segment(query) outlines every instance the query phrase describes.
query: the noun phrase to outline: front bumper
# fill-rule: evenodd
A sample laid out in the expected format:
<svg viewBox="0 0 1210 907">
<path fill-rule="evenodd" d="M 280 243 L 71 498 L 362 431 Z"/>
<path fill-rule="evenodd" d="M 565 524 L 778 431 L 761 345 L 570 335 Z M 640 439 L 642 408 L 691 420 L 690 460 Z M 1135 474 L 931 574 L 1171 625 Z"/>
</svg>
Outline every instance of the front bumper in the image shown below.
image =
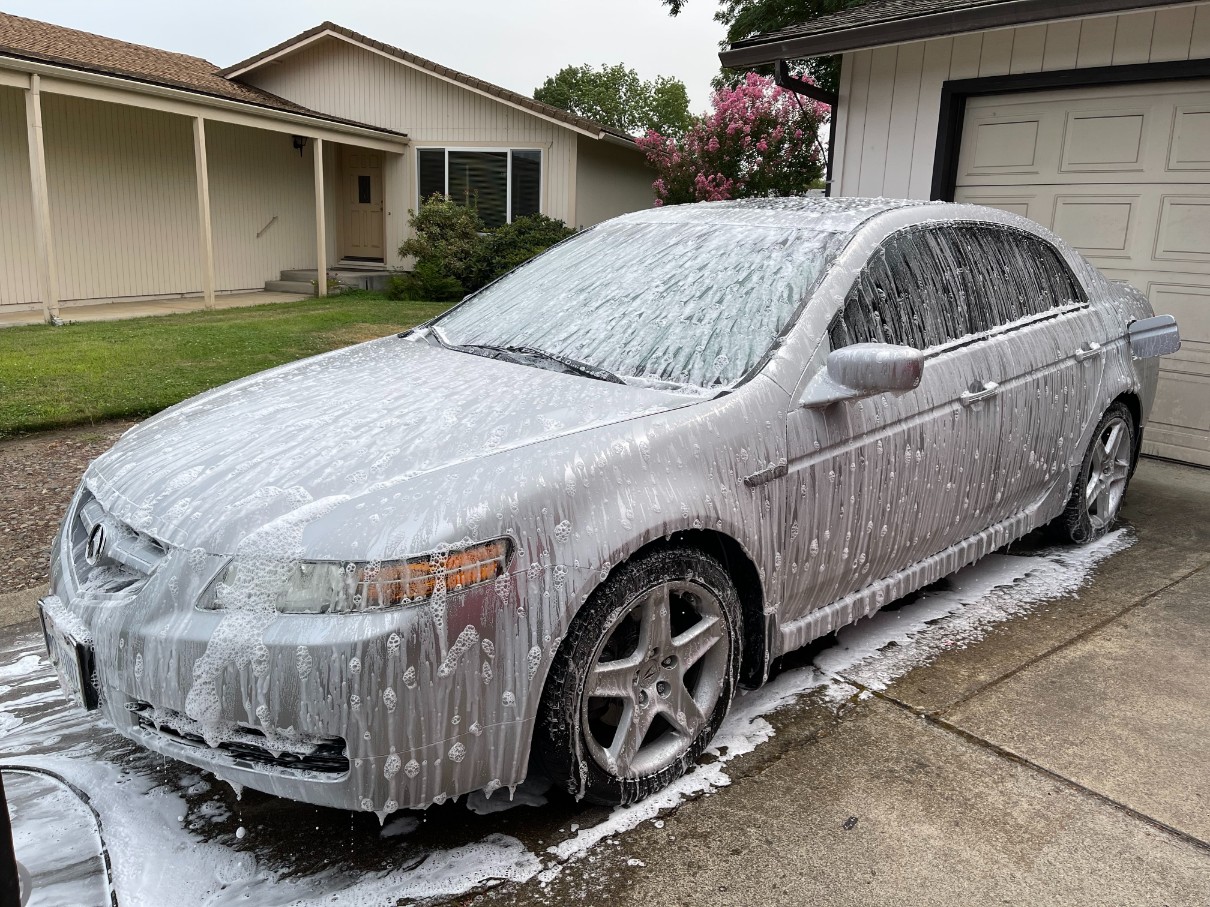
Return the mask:
<svg viewBox="0 0 1210 907">
<path fill-rule="evenodd" d="M 318 805 L 380 812 L 421 807 L 476 790 L 513 786 L 523 781 L 546 657 L 540 611 L 518 608 L 516 582 L 478 587 L 448 598 L 439 610 L 427 604 L 385 613 L 353 615 L 290 615 L 198 610 L 192 605 L 225 564 L 227 559 L 170 548 L 148 578 L 123 591 L 98 593 L 61 566 L 73 555 L 60 547 L 53 576 L 54 613 L 70 614 L 78 636 L 88 635 L 95 654 L 95 677 L 102 714 L 120 733 L 150 749 L 208 771 L 232 783 Z M 221 668 L 212 674 L 213 694 L 203 715 L 189 697 L 199 678 L 198 662 L 214 646 Z"/>
</svg>

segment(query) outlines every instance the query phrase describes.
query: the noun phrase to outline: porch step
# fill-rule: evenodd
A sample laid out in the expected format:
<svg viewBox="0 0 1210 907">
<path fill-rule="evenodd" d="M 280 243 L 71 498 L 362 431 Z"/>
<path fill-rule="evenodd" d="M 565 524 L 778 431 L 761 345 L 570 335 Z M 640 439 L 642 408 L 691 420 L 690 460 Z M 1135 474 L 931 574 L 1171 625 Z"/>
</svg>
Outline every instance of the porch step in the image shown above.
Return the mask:
<svg viewBox="0 0 1210 907">
<path fill-rule="evenodd" d="M 265 291 L 275 292 L 298 293 L 308 295 L 314 295 L 315 291 L 315 286 L 308 280 L 302 280 L 283 279 L 279 280 L 270 280 L 265 282 Z"/>
<path fill-rule="evenodd" d="M 329 269 L 329 273 L 334 276 L 339 283 L 347 287 L 370 290 L 380 290 L 386 288 L 392 273 L 385 269 L 372 270 L 359 268 L 355 270 Z M 306 282 L 309 292 L 313 291 L 312 281 L 316 280 L 317 271 L 313 269 L 290 269 L 281 271 L 281 281 Z"/>
</svg>

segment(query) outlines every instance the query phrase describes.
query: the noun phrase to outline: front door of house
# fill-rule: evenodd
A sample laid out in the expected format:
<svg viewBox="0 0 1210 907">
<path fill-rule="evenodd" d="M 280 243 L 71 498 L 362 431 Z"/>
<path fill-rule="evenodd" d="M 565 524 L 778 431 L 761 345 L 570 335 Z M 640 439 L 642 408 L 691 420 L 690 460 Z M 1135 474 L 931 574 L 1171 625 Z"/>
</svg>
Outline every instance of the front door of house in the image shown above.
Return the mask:
<svg viewBox="0 0 1210 907">
<path fill-rule="evenodd" d="M 343 258 L 358 260 L 382 261 L 384 253 L 383 202 L 383 156 L 381 152 L 347 147 L 343 149 L 341 254 Z"/>
</svg>

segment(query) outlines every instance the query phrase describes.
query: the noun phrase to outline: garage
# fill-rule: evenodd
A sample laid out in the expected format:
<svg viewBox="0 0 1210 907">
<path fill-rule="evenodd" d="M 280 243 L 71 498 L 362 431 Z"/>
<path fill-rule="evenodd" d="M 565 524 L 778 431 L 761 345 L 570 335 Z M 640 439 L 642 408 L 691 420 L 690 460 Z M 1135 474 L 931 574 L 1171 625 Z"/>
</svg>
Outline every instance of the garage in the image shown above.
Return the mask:
<svg viewBox="0 0 1210 907">
<path fill-rule="evenodd" d="M 1155 311 L 1177 316 L 1184 343 L 1180 353 L 1162 360 L 1160 385 L 1144 448 L 1148 454 L 1210 465 L 1210 79 L 968 98 L 962 131 L 954 199 L 1016 211 L 1060 233 L 1111 278 L 1129 282 L 1149 296 Z"/>
<path fill-rule="evenodd" d="M 781 30 L 732 43 L 719 55 L 724 65 L 739 69 L 775 64 L 791 78 L 806 69 L 805 58 L 840 57 L 840 74 L 833 93 L 783 77 L 783 84 L 833 106 L 829 193 L 840 196 L 870 196 L 967 201 L 1019 212 L 1055 230 L 1113 278 L 1128 281 L 1148 295 L 1156 312 L 1174 314 L 1180 323 L 1184 348 L 1161 361 L 1161 381 L 1143 453 L 1210 467 L 1210 1 L 1137 0 L 868 0 Z"/>
</svg>

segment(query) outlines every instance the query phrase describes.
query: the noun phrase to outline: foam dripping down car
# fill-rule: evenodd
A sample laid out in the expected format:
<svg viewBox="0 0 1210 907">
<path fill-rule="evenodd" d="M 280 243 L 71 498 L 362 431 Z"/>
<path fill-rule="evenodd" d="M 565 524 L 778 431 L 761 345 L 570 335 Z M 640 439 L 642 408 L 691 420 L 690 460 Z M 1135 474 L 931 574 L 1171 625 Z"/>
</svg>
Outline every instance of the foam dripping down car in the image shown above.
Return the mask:
<svg viewBox="0 0 1210 907">
<path fill-rule="evenodd" d="M 737 686 L 761 684 L 771 659 L 858 619 L 1043 525 L 1078 544 L 1101 536 L 1117 517 L 1155 392 L 1158 357 L 1180 346 L 1174 320 L 1153 314 L 1141 293 L 1108 280 L 1059 239 L 1019 216 L 971 206 L 866 200 L 784 199 L 700 204 L 630 214 L 579 233 L 417 329 L 273 369 L 205 393 L 135 427 L 87 470 L 54 546 L 52 587 L 40 606 L 50 651 L 65 690 L 142 745 L 248 787 L 326 806 L 386 812 L 519 784 L 531 769 L 598 803 L 624 803 L 657 790 L 691 767 L 723 720 Z"/>
</svg>

